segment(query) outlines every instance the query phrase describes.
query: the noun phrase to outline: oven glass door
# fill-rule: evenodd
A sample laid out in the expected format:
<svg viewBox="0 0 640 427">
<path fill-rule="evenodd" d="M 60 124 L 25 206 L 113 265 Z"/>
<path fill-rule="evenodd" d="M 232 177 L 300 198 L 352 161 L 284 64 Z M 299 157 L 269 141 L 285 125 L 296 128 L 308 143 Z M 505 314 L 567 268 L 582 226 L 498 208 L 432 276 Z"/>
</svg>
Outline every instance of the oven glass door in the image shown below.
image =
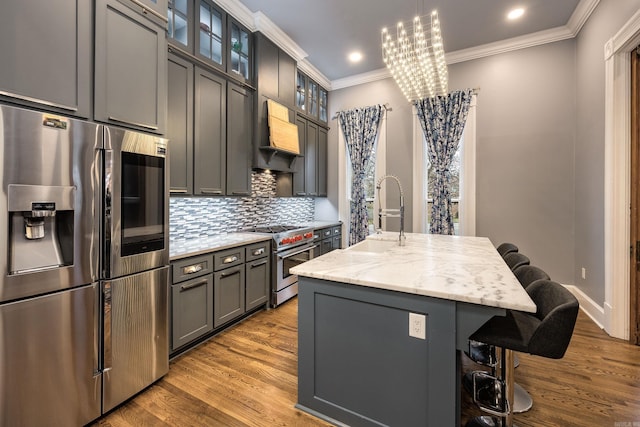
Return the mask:
<svg viewBox="0 0 640 427">
<path fill-rule="evenodd" d="M 296 248 L 286 252 L 280 256 L 282 260 L 282 280 L 286 281 L 291 278 L 296 279 L 296 276 L 289 271 L 294 267 L 312 259 L 313 257 L 313 247 L 307 247 L 302 249 L 300 248 Z"/>
<path fill-rule="evenodd" d="M 122 216 L 121 231 L 122 244 L 121 255 L 126 256 L 163 249 L 165 240 L 164 213 L 165 196 L 164 179 L 165 158 L 127 152 L 122 152 L 121 212 Z"/>
</svg>

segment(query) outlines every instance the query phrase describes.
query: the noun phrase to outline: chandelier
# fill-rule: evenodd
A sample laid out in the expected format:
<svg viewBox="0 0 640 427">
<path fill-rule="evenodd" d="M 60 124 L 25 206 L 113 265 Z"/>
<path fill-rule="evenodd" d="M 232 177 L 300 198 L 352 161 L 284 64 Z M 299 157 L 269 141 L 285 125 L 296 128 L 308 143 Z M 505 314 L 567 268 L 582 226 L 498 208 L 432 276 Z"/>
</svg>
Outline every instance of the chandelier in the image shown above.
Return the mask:
<svg viewBox="0 0 640 427">
<path fill-rule="evenodd" d="M 402 22 L 397 24 L 396 36 L 395 40 L 387 28 L 382 28 L 382 52 L 384 62 L 403 93 L 410 102 L 425 98 L 440 95 L 446 95 L 448 91 L 448 76 L 447 65 L 445 60 L 443 43 L 437 11 L 435 10 L 424 20 L 430 20 L 430 25 L 424 26 L 419 16 L 415 17 L 412 23 L 414 33 L 410 36 Z"/>
</svg>

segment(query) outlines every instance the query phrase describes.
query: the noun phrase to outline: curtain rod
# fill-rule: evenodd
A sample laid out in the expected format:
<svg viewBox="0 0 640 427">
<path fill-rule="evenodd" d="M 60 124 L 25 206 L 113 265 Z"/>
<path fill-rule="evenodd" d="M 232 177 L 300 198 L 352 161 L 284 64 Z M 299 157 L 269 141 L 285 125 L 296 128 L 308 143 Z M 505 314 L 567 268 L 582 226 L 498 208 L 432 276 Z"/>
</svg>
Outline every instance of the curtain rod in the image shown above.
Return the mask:
<svg viewBox="0 0 640 427">
<path fill-rule="evenodd" d="M 385 111 L 392 111 L 392 109 L 389 105 L 389 103 L 386 103 L 381 106 L 383 107 Z M 333 120 L 337 119 L 338 112 L 339 113 L 343 111 L 339 111 L 335 113 L 331 120 Z"/>
</svg>

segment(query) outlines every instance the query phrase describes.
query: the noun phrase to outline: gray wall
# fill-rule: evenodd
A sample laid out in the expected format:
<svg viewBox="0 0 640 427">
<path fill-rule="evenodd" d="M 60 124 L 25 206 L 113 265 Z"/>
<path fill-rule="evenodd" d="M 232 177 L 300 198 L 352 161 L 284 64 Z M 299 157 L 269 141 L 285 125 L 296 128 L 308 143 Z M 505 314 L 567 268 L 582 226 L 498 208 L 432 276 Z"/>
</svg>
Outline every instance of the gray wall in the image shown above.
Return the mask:
<svg viewBox="0 0 640 427">
<path fill-rule="evenodd" d="M 558 42 L 449 66 L 450 88 L 480 87 L 477 103 L 476 224 L 477 235 L 489 237 L 495 245 L 505 241 L 514 242 L 532 261 L 550 274 L 553 279 L 565 283 L 573 283 L 573 211 L 575 71 L 574 62 L 574 40 Z"/>
<path fill-rule="evenodd" d="M 640 7 L 640 0 L 602 0 L 576 39 L 576 122 L 575 191 L 575 284 L 598 304 L 602 305 L 604 301 L 604 188 L 605 118 L 605 75 L 604 46 Z M 581 278 L 581 267 L 586 269 L 586 280 Z"/>
</svg>

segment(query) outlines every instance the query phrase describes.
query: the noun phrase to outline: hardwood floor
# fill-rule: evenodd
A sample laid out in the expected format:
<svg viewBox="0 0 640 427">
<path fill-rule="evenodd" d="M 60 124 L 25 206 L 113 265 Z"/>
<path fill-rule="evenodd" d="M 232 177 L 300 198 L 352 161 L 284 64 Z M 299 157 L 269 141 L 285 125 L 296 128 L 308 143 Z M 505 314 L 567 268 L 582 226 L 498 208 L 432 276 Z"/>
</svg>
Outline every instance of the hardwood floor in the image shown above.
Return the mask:
<svg viewBox="0 0 640 427">
<path fill-rule="evenodd" d="M 324 426 L 328 424 L 294 408 L 297 396 L 297 300 L 293 299 L 276 309 L 258 313 L 171 362 L 169 373 L 158 382 L 94 424 L 100 426 Z M 585 315 L 580 313 L 571 344 L 564 359 L 554 360 L 519 354 L 520 365 L 516 370 L 516 381 L 532 394 L 534 405 L 530 411 L 515 416 L 515 422 L 519 427 L 570 426 L 640 427 L 640 347 L 609 337 Z M 481 413 L 463 391 L 463 421 Z M 465 368 L 478 368 L 470 362 L 465 362 Z"/>
</svg>

